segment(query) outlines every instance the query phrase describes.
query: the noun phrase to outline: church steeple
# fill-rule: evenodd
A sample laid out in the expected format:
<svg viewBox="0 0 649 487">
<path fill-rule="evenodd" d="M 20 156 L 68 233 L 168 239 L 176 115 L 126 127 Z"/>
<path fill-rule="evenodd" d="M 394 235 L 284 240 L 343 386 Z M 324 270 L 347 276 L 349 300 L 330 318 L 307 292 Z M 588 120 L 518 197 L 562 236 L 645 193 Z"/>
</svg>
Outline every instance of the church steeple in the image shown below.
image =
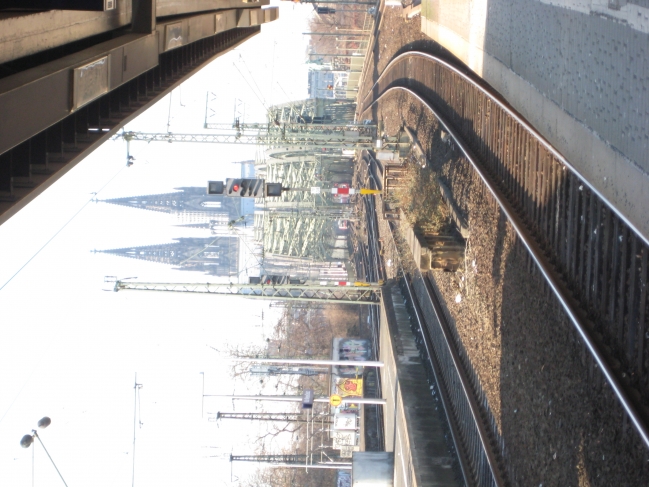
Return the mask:
<svg viewBox="0 0 649 487">
<path fill-rule="evenodd" d="M 222 195 L 207 195 L 205 187 L 179 187 L 174 192 L 166 193 L 134 196 L 99 200 L 106 203 L 129 207 L 178 215 L 181 220 L 189 222 L 196 221 L 203 222 L 223 219 L 232 220 L 241 216 L 241 199 L 229 198 Z"/>
<path fill-rule="evenodd" d="M 239 238 L 231 236 L 221 236 L 205 238 L 176 238 L 173 243 L 102 250 L 97 252 L 160 263 L 173 266 L 175 270 L 184 270 L 199 271 L 209 275 L 220 276 L 229 276 L 238 275 Z"/>
</svg>

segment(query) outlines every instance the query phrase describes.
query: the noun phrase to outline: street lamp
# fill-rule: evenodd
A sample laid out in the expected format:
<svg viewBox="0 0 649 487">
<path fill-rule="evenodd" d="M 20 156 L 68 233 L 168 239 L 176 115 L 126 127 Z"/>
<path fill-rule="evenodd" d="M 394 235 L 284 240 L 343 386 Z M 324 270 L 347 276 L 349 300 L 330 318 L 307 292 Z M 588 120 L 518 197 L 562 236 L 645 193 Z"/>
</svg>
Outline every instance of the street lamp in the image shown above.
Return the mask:
<svg viewBox="0 0 649 487">
<path fill-rule="evenodd" d="M 42 441 L 36 430 L 32 430 L 32 434 L 28 434 L 23 436 L 20 442 L 21 447 L 26 448 L 30 447 L 34 441 L 34 438 L 37 438 L 42 446 L 53 465 L 60 477 L 66 487 L 68 487 L 60 472 L 55 464 L 53 460 Z M 51 423 L 51 419 L 48 417 L 44 417 L 39 420 L 37 424 L 38 428 L 43 429 L 47 428 Z"/>
</svg>

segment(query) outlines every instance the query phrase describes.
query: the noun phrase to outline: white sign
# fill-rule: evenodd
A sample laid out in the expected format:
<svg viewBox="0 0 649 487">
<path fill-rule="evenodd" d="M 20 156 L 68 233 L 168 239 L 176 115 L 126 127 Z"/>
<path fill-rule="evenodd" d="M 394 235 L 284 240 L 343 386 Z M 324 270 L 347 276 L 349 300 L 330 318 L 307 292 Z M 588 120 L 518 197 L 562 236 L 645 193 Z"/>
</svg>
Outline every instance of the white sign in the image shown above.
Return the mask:
<svg viewBox="0 0 649 487">
<path fill-rule="evenodd" d="M 359 451 L 359 447 L 357 446 L 342 446 L 340 449 L 340 457 L 343 458 L 352 458 L 354 450 L 355 451 Z"/>
<path fill-rule="evenodd" d="M 108 56 L 103 57 L 85 65 L 75 68 L 73 72 L 72 110 L 76 110 L 109 91 L 109 67 Z"/>
<path fill-rule="evenodd" d="M 355 446 L 356 442 L 356 431 L 334 431 L 333 436 L 333 449 L 340 449 L 345 446 Z"/>
<path fill-rule="evenodd" d="M 356 421 L 357 415 L 352 413 L 337 413 L 334 417 L 334 430 L 356 430 Z"/>
<path fill-rule="evenodd" d="M 321 192 L 321 188 L 319 187 L 311 187 L 311 194 L 320 194 Z"/>
</svg>

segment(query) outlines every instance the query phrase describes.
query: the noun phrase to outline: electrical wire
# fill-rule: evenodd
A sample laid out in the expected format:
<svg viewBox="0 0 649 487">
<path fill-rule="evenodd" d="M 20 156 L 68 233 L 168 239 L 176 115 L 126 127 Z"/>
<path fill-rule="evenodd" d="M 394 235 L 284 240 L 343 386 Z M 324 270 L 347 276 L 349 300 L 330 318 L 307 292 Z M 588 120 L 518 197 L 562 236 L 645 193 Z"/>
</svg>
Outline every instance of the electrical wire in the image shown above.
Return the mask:
<svg viewBox="0 0 649 487">
<path fill-rule="evenodd" d="M 235 63 L 233 63 L 233 65 L 237 70 L 246 83 L 253 92 L 266 111 L 268 111 L 269 110 L 265 103 L 250 84 L 247 79 Z"/>
<path fill-rule="evenodd" d="M 272 104 L 274 98 L 273 97 L 273 89 L 274 77 L 275 55 L 277 41 L 274 41 L 273 48 L 272 60 L 271 65 L 271 76 L 270 91 L 269 96 Z"/>
<path fill-rule="evenodd" d="M 0 419 L 0 424 L 4 420 L 7 415 L 14 405 L 16 401 L 23 391 L 25 387 L 30 380 L 33 374 L 36 369 L 36 367 L 34 367 L 16 395 L 9 406 L 5 411 Z"/>
<path fill-rule="evenodd" d="M 252 256 L 257 262 L 260 268 L 260 272 L 263 271 L 263 267 L 264 267 L 262 263 L 257 257 L 254 252 L 254 250 L 250 248 L 248 244 L 244 238 L 240 238 L 240 240 L 243 244 L 249 251 Z M 248 272 L 246 271 L 251 267 L 247 265 L 244 271 Z M 242 272 L 239 272 L 239 274 L 242 274 L 243 270 Z"/>
<path fill-rule="evenodd" d="M 173 90 L 169 95 L 169 102 L 168 113 L 167 128 L 167 132 L 168 134 L 170 130 L 171 110 L 172 100 Z"/>
<path fill-rule="evenodd" d="M 287 98 L 291 108 L 294 109 L 298 108 L 297 107 L 297 106 L 290 96 L 287 93 L 279 82 L 275 84 L 280 88 Z M 305 119 L 300 115 L 297 116 L 301 119 L 302 123 L 306 123 Z"/>
<path fill-rule="evenodd" d="M 250 76 L 250 78 L 257 89 L 261 96 L 264 100 L 262 104 L 263 104 L 267 111 L 266 101 L 262 91 L 257 84 L 255 80 L 255 77 L 251 72 L 245 60 L 241 54 L 240 53 L 239 57 L 247 71 Z"/>
<path fill-rule="evenodd" d="M 127 166 L 124 166 L 101 187 L 98 191 L 93 193 L 93 197 L 83 204 L 75 214 L 45 243 L 0 287 L 0 292 L 44 249 L 71 223 L 85 208 L 90 203 L 96 200 L 96 196 L 112 182 Z"/>
</svg>

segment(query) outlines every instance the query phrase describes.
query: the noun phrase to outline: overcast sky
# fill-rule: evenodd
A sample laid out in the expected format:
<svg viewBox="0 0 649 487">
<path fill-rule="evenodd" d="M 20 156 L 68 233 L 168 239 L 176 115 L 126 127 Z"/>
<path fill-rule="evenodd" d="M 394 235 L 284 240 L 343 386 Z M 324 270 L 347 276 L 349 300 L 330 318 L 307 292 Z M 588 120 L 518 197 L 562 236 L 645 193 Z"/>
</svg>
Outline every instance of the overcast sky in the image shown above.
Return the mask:
<svg viewBox="0 0 649 487">
<path fill-rule="evenodd" d="M 32 486 L 32 450 L 35 454 L 35 486 L 63 486 L 40 445 L 23 450 L 18 442 L 46 414 L 53 423 L 41 436 L 69 487 L 92 485 L 97 487 L 131 486 L 133 459 L 134 374 L 143 385 L 136 446 L 135 486 L 229 485 L 230 463 L 209 457 L 218 453 L 251 454 L 250 433 L 240 422 L 223 423 L 219 428 L 200 414 L 204 371 L 206 394 L 245 392 L 229 380 L 225 364 L 209 346 L 223 347 L 225 343 L 261 343 L 277 316 L 269 312 L 265 303 L 229 298 L 131 292 L 103 292 L 104 275 L 156 280 L 208 280 L 201 273 L 173 272 L 161 265 L 90 252 L 94 250 L 161 243 L 180 236 L 205 236 L 197 230 L 179 230 L 171 216 L 88 201 L 96 191 L 98 199 L 163 192 L 182 186 L 203 186 L 207 180 L 238 176 L 240 168 L 230 162 L 254 158 L 254 147 L 202 145 L 132 144 L 136 165 L 125 168 L 125 143 L 113 140 L 104 145 L 0 228 L 0 307 L 2 314 L 0 333 L 0 486 Z M 131 124 L 126 130 L 162 131 L 199 132 L 204 121 L 206 92 L 216 92 L 221 121 L 232 121 L 235 96 L 246 100 L 246 122 L 263 120 L 265 106 L 306 97 L 305 37 L 305 20 L 312 6 L 282 2 L 280 20 L 262 27 L 262 33 L 211 64 Z M 232 410 L 232 402 L 206 399 L 205 412 Z M 253 410 L 254 405 L 237 404 L 237 411 Z M 265 328 L 261 327 L 261 313 L 265 309 Z"/>
</svg>

